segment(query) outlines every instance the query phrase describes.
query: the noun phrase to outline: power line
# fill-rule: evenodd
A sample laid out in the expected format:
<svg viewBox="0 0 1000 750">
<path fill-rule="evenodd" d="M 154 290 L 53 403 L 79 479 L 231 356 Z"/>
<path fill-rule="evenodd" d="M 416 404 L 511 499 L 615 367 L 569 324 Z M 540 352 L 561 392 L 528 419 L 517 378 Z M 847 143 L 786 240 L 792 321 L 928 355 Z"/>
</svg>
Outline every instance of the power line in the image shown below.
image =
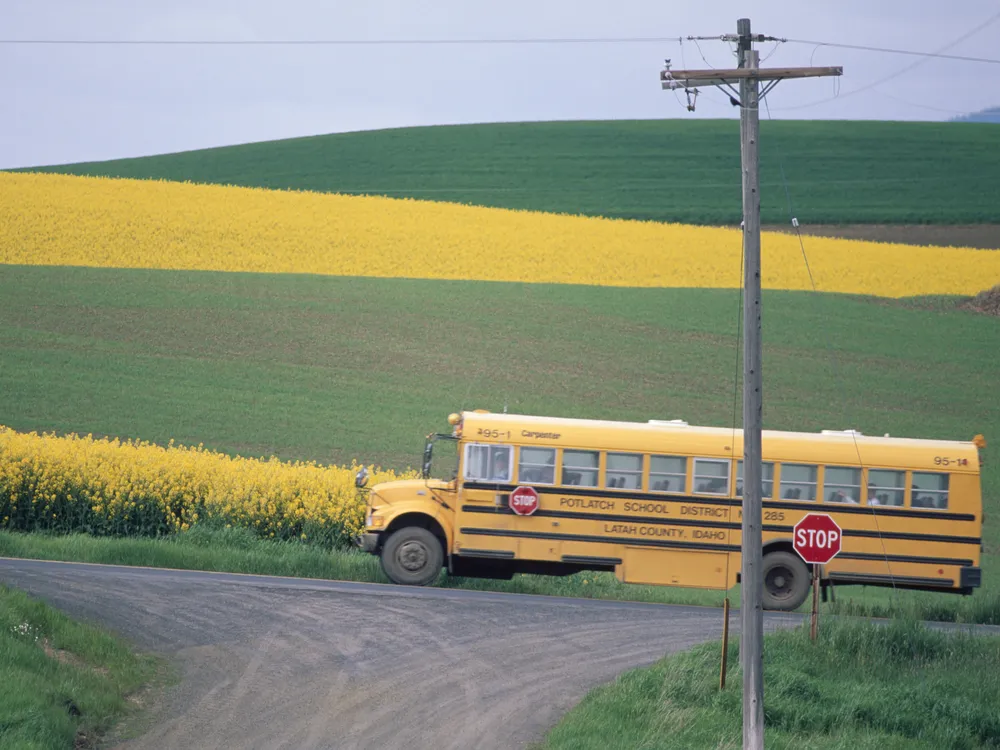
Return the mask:
<svg viewBox="0 0 1000 750">
<path fill-rule="evenodd" d="M 591 37 L 575 38 L 561 37 L 539 38 L 474 38 L 440 39 L 317 39 L 295 40 L 254 40 L 138 39 L 134 40 L 108 39 L 0 39 L 0 44 L 13 45 L 65 45 L 152 46 L 388 46 L 395 45 L 418 46 L 447 45 L 523 45 L 546 44 L 621 44 L 674 43 L 680 42 L 681 36 L 661 37 Z"/>
<path fill-rule="evenodd" d="M 811 107 L 830 102 L 835 99 L 848 97 L 874 88 L 910 71 L 931 59 L 939 57 L 945 52 L 991 25 L 1000 19 L 1000 13 L 996 13 L 985 21 L 979 24 L 967 32 L 931 53 L 927 53 L 916 61 L 886 76 L 859 88 L 842 93 L 838 92 L 835 96 L 822 100 L 800 105 L 776 108 L 776 110 L 786 111 Z"/>
<path fill-rule="evenodd" d="M 828 42 L 791 39 L 781 39 L 785 42 L 837 48 L 859 50 L 883 53 L 906 55 L 922 57 L 992 64 L 1000 64 L 1000 59 L 996 59 L 955 55 L 943 54 L 923 51 L 905 50 L 857 45 L 844 44 Z"/>
</svg>

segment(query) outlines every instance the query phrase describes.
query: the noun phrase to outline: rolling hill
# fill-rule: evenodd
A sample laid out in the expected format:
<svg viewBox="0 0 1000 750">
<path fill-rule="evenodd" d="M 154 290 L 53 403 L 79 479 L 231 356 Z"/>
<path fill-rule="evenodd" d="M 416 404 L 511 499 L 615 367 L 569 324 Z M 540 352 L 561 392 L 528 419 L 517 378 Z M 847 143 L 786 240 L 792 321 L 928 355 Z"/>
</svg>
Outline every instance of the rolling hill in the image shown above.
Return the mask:
<svg viewBox="0 0 1000 750">
<path fill-rule="evenodd" d="M 317 136 L 131 159 L 39 168 L 50 172 L 174 180 L 353 194 L 371 194 L 608 217 L 708 224 L 739 224 L 741 208 L 738 124 L 731 120 L 519 123 L 412 128 Z M 803 224 L 850 223 L 937 224 L 1000 223 L 1000 130 L 987 124 L 854 122 L 766 122 L 761 127 L 762 218 L 765 223 L 788 223 L 790 198 L 796 216 Z"/>
</svg>

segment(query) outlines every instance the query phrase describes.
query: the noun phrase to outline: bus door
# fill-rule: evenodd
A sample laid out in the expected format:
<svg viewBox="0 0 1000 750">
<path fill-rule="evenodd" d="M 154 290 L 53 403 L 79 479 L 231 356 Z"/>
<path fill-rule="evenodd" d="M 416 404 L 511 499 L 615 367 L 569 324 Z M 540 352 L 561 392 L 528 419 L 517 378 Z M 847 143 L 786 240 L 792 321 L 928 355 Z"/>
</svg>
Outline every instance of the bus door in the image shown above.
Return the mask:
<svg viewBox="0 0 1000 750">
<path fill-rule="evenodd" d="M 509 445 L 478 443 L 466 443 L 462 446 L 461 467 L 462 489 L 459 495 L 459 506 L 456 513 L 455 552 L 463 557 L 499 560 L 514 560 L 518 555 L 517 537 L 511 534 L 515 517 L 507 505 L 514 476 L 514 447 Z"/>
</svg>

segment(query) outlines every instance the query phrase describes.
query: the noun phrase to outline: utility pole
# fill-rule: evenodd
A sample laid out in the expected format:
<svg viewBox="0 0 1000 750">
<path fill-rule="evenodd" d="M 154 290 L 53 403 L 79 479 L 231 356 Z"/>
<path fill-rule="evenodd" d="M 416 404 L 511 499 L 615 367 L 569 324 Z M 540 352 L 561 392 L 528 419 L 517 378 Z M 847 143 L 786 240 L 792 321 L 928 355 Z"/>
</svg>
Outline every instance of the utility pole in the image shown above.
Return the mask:
<svg viewBox="0 0 1000 750">
<path fill-rule="evenodd" d="M 736 102 L 741 108 L 740 125 L 743 199 L 744 304 L 743 313 L 743 421 L 744 465 L 741 566 L 741 639 L 740 656 L 743 675 L 743 750 L 764 750 L 763 673 L 763 635 L 762 482 L 762 437 L 761 270 L 759 169 L 759 101 L 783 79 L 842 75 L 841 67 L 810 68 L 758 69 L 758 52 L 752 48 L 753 41 L 780 40 L 751 34 L 750 19 L 738 19 L 736 35 L 722 35 L 722 41 L 736 41 L 739 68 L 727 70 L 670 70 L 669 66 L 660 74 L 663 89 L 684 89 L 688 94 L 688 109 L 693 111 L 698 86 L 715 85 L 739 96 Z M 761 81 L 766 82 L 763 92 L 758 89 Z M 732 86 L 738 82 L 738 93 Z"/>
<path fill-rule="evenodd" d="M 744 78 L 740 80 L 740 102 L 743 217 L 744 291 L 743 326 L 743 391 L 744 486 L 741 556 L 741 637 L 740 660 L 743 676 L 743 746 L 748 749 L 763 750 L 763 629 L 762 480 L 762 348 L 759 165 L 759 93 L 757 80 Z M 750 19 L 738 19 L 738 67 L 750 72 L 758 70 L 758 52 L 751 48 Z"/>
</svg>

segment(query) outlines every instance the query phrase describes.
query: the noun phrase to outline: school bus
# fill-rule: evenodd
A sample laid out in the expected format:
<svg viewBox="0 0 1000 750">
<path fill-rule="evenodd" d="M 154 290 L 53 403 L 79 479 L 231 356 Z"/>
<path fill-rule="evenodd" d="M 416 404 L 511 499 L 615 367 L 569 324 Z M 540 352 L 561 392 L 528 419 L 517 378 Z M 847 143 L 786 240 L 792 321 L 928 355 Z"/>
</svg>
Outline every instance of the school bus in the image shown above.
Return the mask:
<svg viewBox="0 0 1000 750">
<path fill-rule="evenodd" d="M 422 479 L 381 483 L 370 488 L 364 532 L 357 540 L 362 549 L 379 556 L 388 579 L 401 584 L 426 585 L 436 581 L 442 569 L 461 576 L 509 578 L 518 572 L 565 575 L 584 570 L 613 571 L 622 582 L 727 590 L 739 581 L 742 509 L 743 443 L 741 430 L 696 426 L 680 421 L 625 422 L 555 418 L 468 411 L 448 416 L 453 432 L 427 436 Z M 980 563 L 982 516 L 979 448 L 986 446 L 980 435 L 968 442 L 867 436 L 853 431 L 789 432 L 764 430 L 762 437 L 764 607 L 788 611 L 800 606 L 809 592 L 812 573 L 792 548 L 792 526 L 810 510 L 831 514 L 843 530 L 842 552 L 820 571 L 821 585 L 857 584 L 969 594 L 982 583 Z M 457 449 L 457 472 L 450 479 L 431 479 L 433 456 L 449 442 Z M 528 505 L 512 508 L 512 492 L 521 500 L 527 491 Z"/>
</svg>

